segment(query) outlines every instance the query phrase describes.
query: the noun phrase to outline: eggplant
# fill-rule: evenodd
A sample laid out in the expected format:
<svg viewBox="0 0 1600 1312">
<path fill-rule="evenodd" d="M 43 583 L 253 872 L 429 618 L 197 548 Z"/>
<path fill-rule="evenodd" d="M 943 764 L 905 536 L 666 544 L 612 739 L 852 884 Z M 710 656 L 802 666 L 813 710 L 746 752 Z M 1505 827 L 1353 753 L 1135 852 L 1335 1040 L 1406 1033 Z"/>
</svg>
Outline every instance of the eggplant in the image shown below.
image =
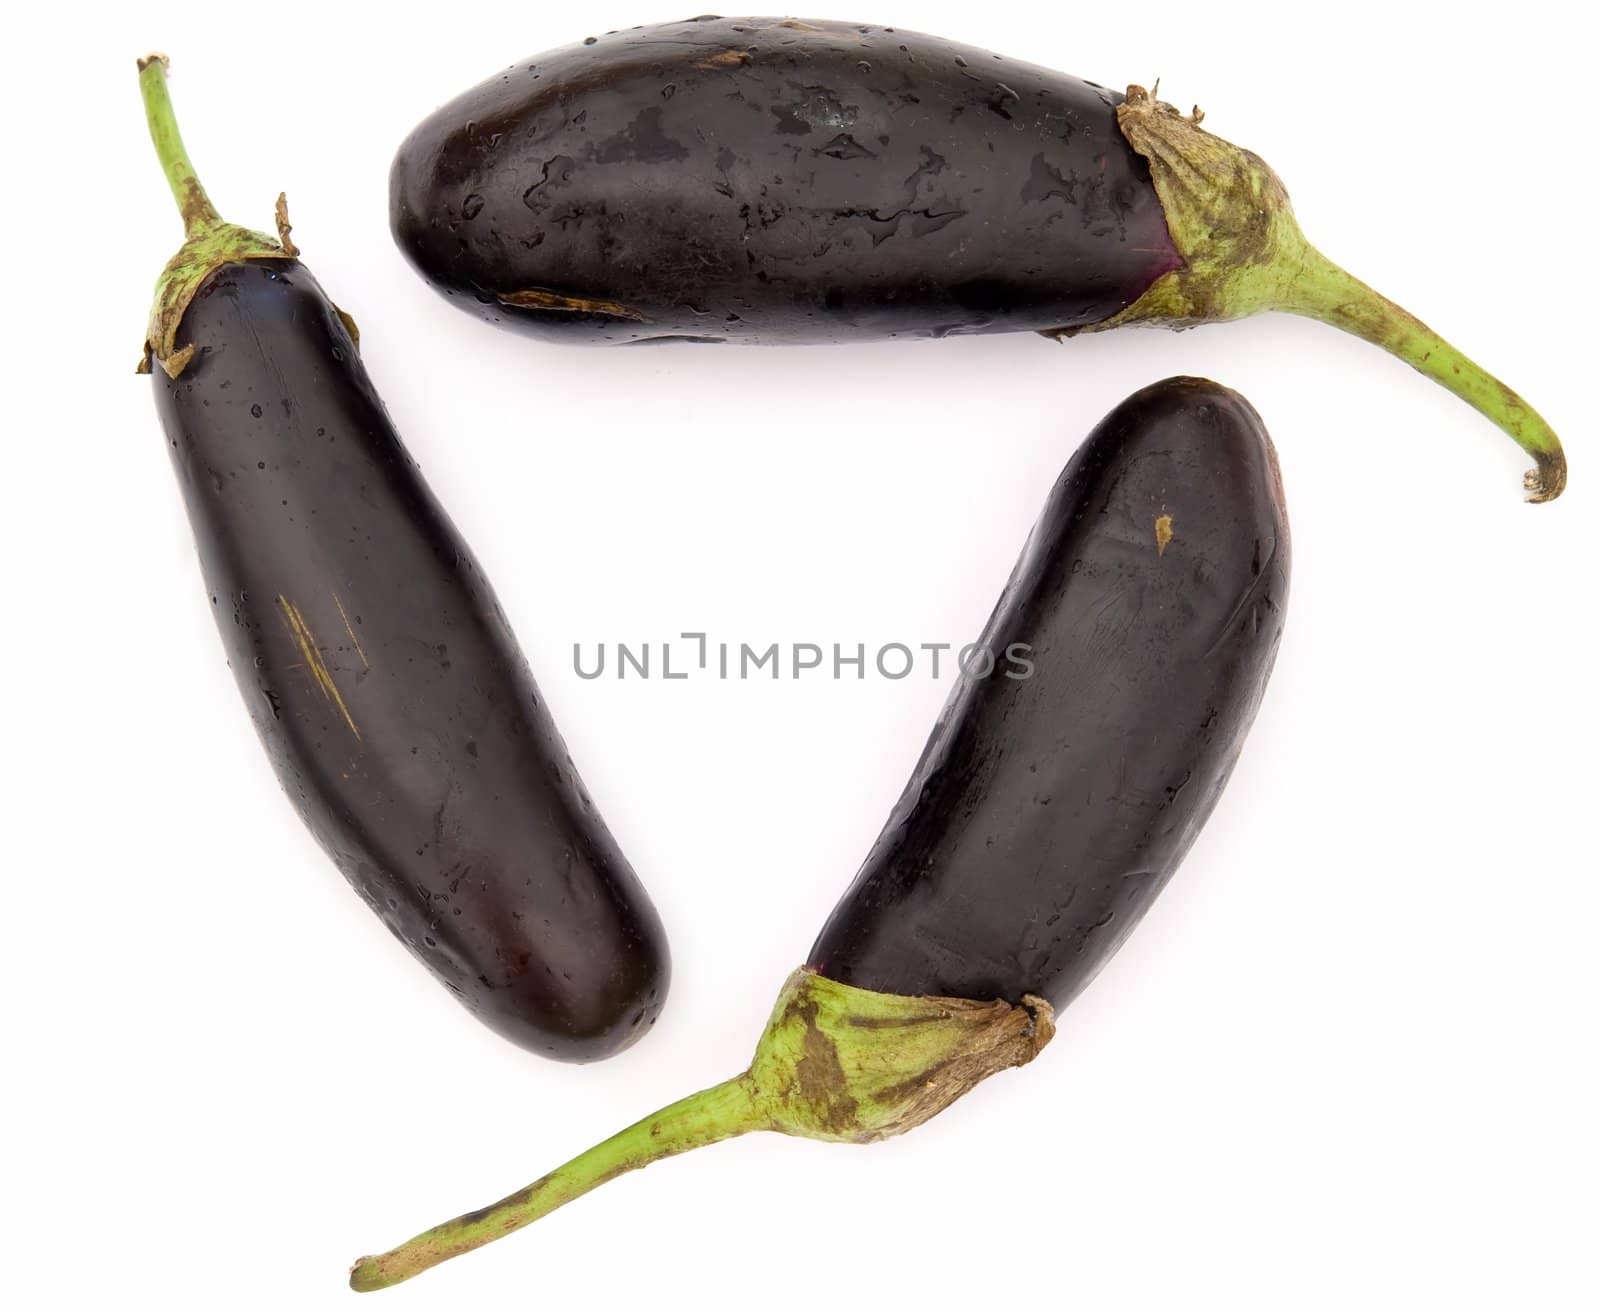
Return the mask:
<svg viewBox="0 0 1600 1312">
<path fill-rule="evenodd" d="M 1058 337 L 1140 323 L 1183 328 L 1278 309 L 1319 319 L 1383 347 L 1483 412 L 1537 461 L 1524 480 L 1529 500 L 1552 500 L 1565 486 L 1566 464 L 1556 433 L 1525 401 L 1408 314 L 1322 256 L 1301 234 L 1282 184 L 1268 166 L 1135 85 L 1123 94 L 1024 62 L 894 27 L 785 19 L 707 17 L 608 34 L 525 61 L 467 91 L 425 119 L 399 148 L 390 177 L 390 222 L 397 245 L 430 285 L 480 317 L 556 341 L 618 343 L 669 340 L 803 343 L 1031 330 Z"/>
<path fill-rule="evenodd" d="M 1239 394 L 1202 379 L 1174 378 L 1137 392 L 1099 423 L 1057 482 L 975 650 L 1018 654 L 1027 666 L 979 677 L 987 663 L 975 657 L 953 692 L 889 822 L 801 968 L 785 984 L 747 1072 L 660 1110 L 504 1200 L 446 1223 L 352 1267 L 352 1288 L 378 1290 L 516 1230 L 617 1175 L 679 1152 L 759 1129 L 836 1142 L 868 1143 L 915 1128 L 992 1073 L 1030 1061 L 1054 1034 L 1054 1016 L 1113 955 L 1177 867 L 1221 794 L 1260 703 L 1284 626 L 1291 551 L 1276 457 L 1259 416 Z"/>
<path fill-rule="evenodd" d="M 187 240 L 162 275 L 144 354 L 223 643 L 252 720 L 289 798 L 321 846 L 385 924 L 476 1017 L 527 1050 L 564 1060 L 589 1061 L 618 1052 L 647 1031 L 663 1004 L 670 966 L 662 926 L 649 898 L 586 793 L 486 577 L 408 455 L 358 355 L 355 328 L 298 258 L 280 195 L 278 240 L 222 222 L 204 192 L 182 145 L 167 90 L 164 58 L 140 60 L 141 85 L 154 142 L 185 221 Z"/>
</svg>

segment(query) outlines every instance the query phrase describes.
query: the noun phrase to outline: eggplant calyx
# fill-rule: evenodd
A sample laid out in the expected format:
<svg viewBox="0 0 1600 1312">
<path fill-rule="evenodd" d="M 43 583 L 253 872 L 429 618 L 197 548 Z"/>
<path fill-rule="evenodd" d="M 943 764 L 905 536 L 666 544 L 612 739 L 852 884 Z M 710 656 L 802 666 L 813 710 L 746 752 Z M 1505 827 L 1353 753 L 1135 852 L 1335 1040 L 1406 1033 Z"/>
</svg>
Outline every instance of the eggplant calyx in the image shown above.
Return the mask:
<svg viewBox="0 0 1600 1312">
<path fill-rule="evenodd" d="M 299 254 L 291 239 L 284 195 L 279 195 L 276 212 L 279 239 L 223 221 L 202 186 L 185 149 L 167 89 L 166 76 L 168 61 L 164 55 L 151 55 L 138 60 L 141 91 L 151 136 L 185 226 L 185 241 L 159 275 L 139 372 L 149 372 L 152 357 L 172 379 L 178 377 L 197 351 L 194 342 L 178 349 L 177 337 L 185 311 L 209 275 L 224 264 L 253 259 L 287 260 Z"/>
<path fill-rule="evenodd" d="M 259 233 L 226 222 L 188 238 L 159 275 L 145 341 L 145 356 L 139 372 L 149 372 L 149 361 L 153 358 L 171 378 L 177 378 L 194 357 L 198 343 L 191 342 L 179 349 L 176 339 L 186 310 L 207 278 L 221 266 L 245 260 L 283 260 L 291 258 L 277 243 Z"/>
<path fill-rule="evenodd" d="M 851 987 L 802 968 L 787 980 L 747 1072 L 667 1106 L 591 1148 L 525 1188 L 489 1206 L 445 1222 L 380 1255 L 364 1257 L 352 1266 L 348 1283 L 358 1292 L 382 1289 L 516 1231 L 615 1177 L 680 1153 L 761 1129 L 833 1142 L 868 1143 L 905 1132 L 931 1118 L 991 1074 L 1030 1062 L 1054 1035 L 1054 1013 L 1045 1000 L 1029 997 L 1020 1004 L 884 994 Z"/>
<path fill-rule="evenodd" d="M 1029 996 L 1021 1003 L 882 994 L 843 984 L 804 968 L 793 973 L 780 995 L 749 1072 L 760 1105 L 778 1132 L 826 1141 L 868 1143 L 904 1133 L 936 1115 L 988 1076 L 1030 1062 L 1054 1035 L 1054 1014 L 1047 1001 Z"/>
<path fill-rule="evenodd" d="M 1157 279 L 1133 304 L 1091 330 L 1146 322 L 1178 329 L 1245 317 L 1274 307 L 1281 298 L 1281 284 L 1294 274 L 1294 256 L 1305 243 L 1294 219 L 1286 189 L 1271 168 L 1258 157 L 1204 131 L 1198 109 L 1186 116 L 1138 86 L 1130 86 L 1117 112 L 1119 127 L 1134 149 L 1147 160 L 1174 245 L 1184 263 Z"/>
<path fill-rule="evenodd" d="M 1085 331 L 1142 323 L 1179 328 L 1237 319 L 1272 309 L 1324 321 L 1384 349 L 1454 393 L 1503 429 L 1537 462 L 1523 479 L 1528 501 L 1554 500 L 1566 485 L 1566 462 L 1558 436 L 1531 405 L 1420 321 L 1335 264 L 1308 242 L 1296 221 L 1285 186 L 1264 160 L 1202 129 L 1199 111 L 1186 115 L 1134 85 L 1117 111 L 1119 126 L 1134 150 L 1147 159 L 1173 242 L 1184 264 L 1159 278 L 1128 308 Z"/>
</svg>

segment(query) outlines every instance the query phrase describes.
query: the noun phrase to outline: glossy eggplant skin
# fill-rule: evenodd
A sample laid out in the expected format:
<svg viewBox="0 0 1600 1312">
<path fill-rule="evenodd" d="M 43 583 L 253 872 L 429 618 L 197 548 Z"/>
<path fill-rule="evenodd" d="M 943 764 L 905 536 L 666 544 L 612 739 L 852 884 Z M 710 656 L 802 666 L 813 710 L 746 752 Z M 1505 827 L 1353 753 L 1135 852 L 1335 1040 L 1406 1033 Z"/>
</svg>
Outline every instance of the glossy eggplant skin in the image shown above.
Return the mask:
<svg viewBox="0 0 1600 1312">
<path fill-rule="evenodd" d="M 391 171 L 391 226 L 400 249 L 434 287 L 483 317 L 559 341 L 617 343 L 676 338 L 786 343 L 1081 327 L 1111 318 L 1179 263 L 1146 162 L 1127 145 L 1115 118 L 1122 95 L 1068 76 L 926 35 L 850 23 L 707 18 L 618 32 L 517 64 L 433 113 L 402 144 Z"/>
<path fill-rule="evenodd" d="M 340 317 L 308 269 L 294 260 L 228 263 L 211 275 L 183 317 L 183 336 L 201 349 L 177 379 L 154 371 L 158 407 L 199 549 L 203 572 L 234 675 L 281 782 L 310 830 L 372 909 L 457 998 L 492 1029 L 531 1051 L 575 1062 L 610 1056 L 646 1031 L 663 1002 L 670 968 L 662 928 L 648 897 L 590 802 L 487 581 L 400 442 Z"/>
<path fill-rule="evenodd" d="M 958 684 L 881 836 L 812 948 L 809 966 L 840 982 L 880 992 L 1018 1001 L 1030 993 L 1064 1008 L 1115 952 L 1173 873 L 1217 802 L 1263 694 L 1282 631 L 1290 571 L 1290 544 L 1275 455 L 1258 415 L 1240 395 L 1205 380 L 1176 378 L 1129 397 L 1098 425 L 1058 480 L 979 642 L 997 655 L 1022 643 L 1034 665 L 1028 678 L 965 678 Z"/>
</svg>

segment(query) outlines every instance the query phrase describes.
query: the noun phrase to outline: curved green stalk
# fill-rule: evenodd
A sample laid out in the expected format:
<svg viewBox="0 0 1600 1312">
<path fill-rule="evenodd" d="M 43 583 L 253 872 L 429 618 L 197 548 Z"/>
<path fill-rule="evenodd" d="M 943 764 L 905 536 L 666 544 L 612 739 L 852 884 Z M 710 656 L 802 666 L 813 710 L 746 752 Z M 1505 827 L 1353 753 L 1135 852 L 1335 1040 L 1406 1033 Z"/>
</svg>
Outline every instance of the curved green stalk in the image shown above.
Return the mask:
<svg viewBox="0 0 1600 1312">
<path fill-rule="evenodd" d="M 1133 305 L 1095 329 L 1147 322 L 1181 328 L 1277 310 L 1317 319 L 1381 347 L 1455 393 L 1508 433 L 1537 463 L 1524 479 L 1529 501 L 1555 499 L 1566 485 L 1566 462 L 1559 439 L 1548 423 L 1518 394 L 1463 355 L 1431 329 L 1326 258 L 1306 240 L 1296 221 L 1284 185 L 1260 158 L 1203 130 L 1199 111 L 1187 116 L 1132 86 L 1118 112 L 1119 125 L 1133 148 L 1148 160 L 1173 241 L 1185 265 L 1159 278 Z"/>
<path fill-rule="evenodd" d="M 186 237 L 194 238 L 208 230 L 222 225 L 222 220 L 201 184 L 182 140 L 168 91 L 166 73 L 169 61 L 165 55 L 153 54 L 137 61 L 148 127 L 160 162 L 184 222 Z"/>
<path fill-rule="evenodd" d="M 1381 347 L 1471 405 L 1508 433 L 1538 463 L 1523 476 L 1529 501 L 1540 502 L 1556 498 L 1566 486 L 1567 466 L 1559 438 L 1544 418 L 1515 391 L 1483 369 L 1420 320 L 1381 295 L 1308 245 L 1298 274 L 1275 308 L 1321 321 Z"/>
<path fill-rule="evenodd" d="M 152 356 L 172 378 L 178 377 L 197 349 L 193 342 L 179 349 L 175 342 L 186 308 L 208 276 L 223 264 L 248 259 L 287 259 L 299 254 L 290 239 L 285 200 L 280 193 L 277 208 L 279 240 L 223 221 L 204 190 L 183 143 L 167 87 L 167 58 L 154 53 L 137 61 L 143 102 L 152 141 L 184 223 L 185 241 L 158 278 L 140 371 L 148 372 Z"/>
<path fill-rule="evenodd" d="M 670 1105 L 591 1148 L 525 1188 L 489 1206 L 436 1226 L 384 1254 L 362 1258 L 351 1268 L 350 1287 L 361 1292 L 382 1289 L 520 1229 L 614 1178 L 671 1156 L 760 1129 L 827 1141 L 865 1143 L 900 1134 L 931 1118 L 992 1073 L 1031 1061 L 1054 1034 L 1053 1013 L 1044 1001 L 1028 997 L 1023 1004 L 881 994 L 845 985 L 802 969 L 787 981 L 747 1072 Z"/>
<path fill-rule="evenodd" d="M 742 1075 L 674 1103 L 587 1150 L 525 1188 L 489 1206 L 438 1225 L 384 1255 L 363 1258 L 351 1268 L 350 1288 L 365 1293 L 397 1284 L 429 1268 L 519 1230 L 587 1192 L 623 1174 L 674 1155 L 762 1128 L 748 1076 Z"/>
</svg>

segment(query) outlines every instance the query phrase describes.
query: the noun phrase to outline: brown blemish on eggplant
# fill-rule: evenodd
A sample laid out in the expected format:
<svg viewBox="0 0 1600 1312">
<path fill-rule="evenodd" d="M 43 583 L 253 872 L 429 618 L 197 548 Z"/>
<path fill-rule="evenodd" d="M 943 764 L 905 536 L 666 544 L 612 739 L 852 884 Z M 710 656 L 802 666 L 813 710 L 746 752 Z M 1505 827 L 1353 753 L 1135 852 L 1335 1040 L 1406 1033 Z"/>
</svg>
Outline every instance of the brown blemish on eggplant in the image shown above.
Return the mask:
<svg viewBox="0 0 1600 1312">
<path fill-rule="evenodd" d="M 360 740 L 361 734 L 323 658 L 315 638 L 297 607 L 280 593 L 277 601 L 304 659 L 304 664 L 326 699 L 334 705 L 355 737 Z"/>
<path fill-rule="evenodd" d="M 543 289 L 535 288 L 497 294 L 497 299 L 505 305 L 570 313 L 595 314 L 641 322 L 646 321 L 646 316 L 640 311 L 612 300 L 568 296 Z"/>
<path fill-rule="evenodd" d="M 1158 556 L 1163 556 L 1173 537 L 1173 522 L 1171 514 L 1163 514 L 1155 518 L 1154 525 L 1155 540 L 1157 544 Z"/>
<path fill-rule="evenodd" d="M 706 70 L 715 70 L 742 66 L 752 61 L 749 51 L 729 49 L 696 62 L 694 67 Z"/>
<path fill-rule="evenodd" d="M 352 345 L 359 354 L 360 348 L 360 333 L 355 319 L 335 303 L 333 308 L 342 325 L 348 334 Z"/>
</svg>

